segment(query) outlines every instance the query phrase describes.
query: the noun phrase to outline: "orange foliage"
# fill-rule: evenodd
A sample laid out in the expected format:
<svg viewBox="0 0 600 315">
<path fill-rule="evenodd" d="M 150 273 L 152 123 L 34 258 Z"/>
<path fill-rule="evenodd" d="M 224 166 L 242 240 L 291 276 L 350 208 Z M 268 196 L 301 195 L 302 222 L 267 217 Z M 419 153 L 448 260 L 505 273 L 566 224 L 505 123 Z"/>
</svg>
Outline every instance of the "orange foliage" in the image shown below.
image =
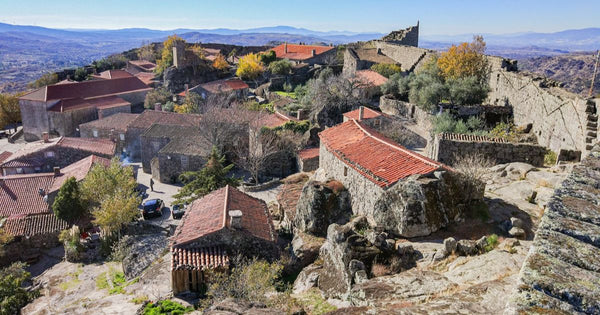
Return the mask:
<svg viewBox="0 0 600 315">
<path fill-rule="evenodd" d="M 226 70 L 229 66 L 229 65 L 225 58 L 222 54 L 217 54 L 217 55 L 213 63 L 213 67 L 217 69 L 222 71 Z"/>
<path fill-rule="evenodd" d="M 452 79 L 463 78 L 471 76 L 475 76 L 480 80 L 484 80 L 488 72 L 488 64 L 484 53 L 486 46 L 482 36 L 474 36 L 473 42 L 469 43 L 463 43 L 457 46 L 456 45 L 452 45 L 447 52 L 442 53 L 438 60 L 438 64 L 443 76 L 447 79 Z"/>
</svg>

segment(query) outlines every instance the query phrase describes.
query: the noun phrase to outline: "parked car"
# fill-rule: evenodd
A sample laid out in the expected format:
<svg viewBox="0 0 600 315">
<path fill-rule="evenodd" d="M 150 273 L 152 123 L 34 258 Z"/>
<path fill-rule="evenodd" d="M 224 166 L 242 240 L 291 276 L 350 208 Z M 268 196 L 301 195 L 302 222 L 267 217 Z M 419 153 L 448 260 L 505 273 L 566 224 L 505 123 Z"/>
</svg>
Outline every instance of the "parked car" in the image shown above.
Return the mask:
<svg viewBox="0 0 600 315">
<path fill-rule="evenodd" d="M 176 204 L 172 206 L 172 211 L 171 209 L 173 219 L 181 219 L 184 214 L 186 210 L 186 205 L 185 205 Z"/>
<path fill-rule="evenodd" d="M 160 199 L 151 199 L 144 201 L 142 204 L 142 210 L 144 219 L 146 219 L 151 217 L 162 216 L 162 210 L 164 207 L 164 202 Z"/>
</svg>

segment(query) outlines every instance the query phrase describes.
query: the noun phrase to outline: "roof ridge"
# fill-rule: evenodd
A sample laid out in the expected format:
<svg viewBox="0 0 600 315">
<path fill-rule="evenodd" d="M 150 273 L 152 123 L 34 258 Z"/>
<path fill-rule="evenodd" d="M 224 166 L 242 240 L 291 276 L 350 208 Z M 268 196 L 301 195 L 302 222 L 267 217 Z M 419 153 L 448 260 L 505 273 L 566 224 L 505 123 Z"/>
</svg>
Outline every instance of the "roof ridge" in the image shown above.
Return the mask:
<svg viewBox="0 0 600 315">
<path fill-rule="evenodd" d="M 363 127 L 359 122 L 354 119 L 351 120 L 367 135 L 373 139 L 405 153 L 423 162 L 432 166 L 441 167 L 440 164 L 431 161 L 412 151 L 404 148 L 398 145 L 395 145 L 381 139 L 375 136 L 374 136 L 364 128 Z"/>
</svg>

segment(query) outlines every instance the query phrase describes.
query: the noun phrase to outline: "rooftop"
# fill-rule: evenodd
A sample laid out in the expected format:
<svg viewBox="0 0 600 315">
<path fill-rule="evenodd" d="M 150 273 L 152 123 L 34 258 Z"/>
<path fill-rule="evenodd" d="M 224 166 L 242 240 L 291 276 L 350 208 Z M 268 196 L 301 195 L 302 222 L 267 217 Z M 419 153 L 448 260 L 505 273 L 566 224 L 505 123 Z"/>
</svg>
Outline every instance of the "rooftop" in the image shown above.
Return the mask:
<svg viewBox="0 0 600 315">
<path fill-rule="evenodd" d="M 363 83 L 363 84 L 376 86 L 377 87 L 382 85 L 387 82 L 388 79 L 380 74 L 372 70 L 358 70 L 355 74 L 356 79 Z"/>
<path fill-rule="evenodd" d="M 66 229 L 68 226 L 67 222 L 59 219 L 52 213 L 44 213 L 46 214 L 26 215 L 19 215 L 10 217 L 5 220 L 2 226 L 7 232 L 14 236 L 21 236 L 30 237 L 36 235 L 54 233 Z"/>
<path fill-rule="evenodd" d="M 127 126 L 135 119 L 139 116 L 139 114 L 123 113 L 117 113 L 100 119 L 85 123 L 80 125 L 80 127 L 102 129 L 113 129 L 119 132 L 124 132 L 127 130 Z"/>
<path fill-rule="evenodd" d="M 271 219 L 269 211 L 265 202 L 261 200 L 248 195 L 231 186 L 226 186 L 211 193 L 198 200 L 194 201 L 184 215 L 172 238 L 173 246 L 183 245 L 194 241 L 202 237 L 226 228 L 231 228 L 230 223 L 229 210 L 238 210 L 242 211 L 242 232 L 247 233 L 255 237 L 269 241 L 276 241 L 275 231 Z"/>
<path fill-rule="evenodd" d="M 364 108 L 363 115 L 363 119 L 369 119 L 376 118 L 382 116 L 382 113 L 378 111 L 371 109 L 367 107 L 362 107 Z M 343 116 L 349 119 L 359 120 L 359 115 L 360 109 L 355 109 L 357 110 L 350 111 L 343 114 Z"/>
<path fill-rule="evenodd" d="M 67 111 L 91 107 L 101 109 L 131 105 L 132 104 L 117 96 L 111 95 L 112 96 L 107 96 L 90 99 L 75 98 L 71 99 L 63 99 L 51 107 L 50 106 L 49 110 L 57 112 L 65 112 Z"/>
<path fill-rule="evenodd" d="M 219 246 L 213 246 L 215 247 L 195 248 L 188 249 L 182 248 L 176 248 L 172 249 L 172 270 L 200 270 L 211 269 L 220 267 L 227 268 L 229 265 L 229 258 L 225 250 Z"/>
<path fill-rule="evenodd" d="M 201 115 L 193 114 L 182 114 L 170 112 L 150 110 L 146 110 L 137 116 L 134 120 L 130 122 L 128 128 L 133 128 L 146 129 L 154 124 L 169 125 L 194 126 L 199 126 L 201 117 Z"/>
<path fill-rule="evenodd" d="M 153 71 L 156 67 L 157 65 L 147 60 L 130 60 L 129 63 L 136 66 L 144 69 L 148 71 Z"/>
<path fill-rule="evenodd" d="M 260 119 L 260 123 L 261 127 L 267 127 L 272 128 L 280 126 L 284 124 L 289 121 L 294 120 L 296 120 L 278 112 L 273 112 L 275 113 L 268 114 L 263 117 Z"/>
<path fill-rule="evenodd" d="M 133 76 L 128 72 L 124 70 L 107 70 L 97 74 L 93 74 L 92 77 L 99 79 L 115 79 L 131 77 Z"/>
<path fill-rule="evenodd" d="M 93 155 L 87 157 L 67 166 L 60 170 L 60 175 L 55 177 L 53 182 L 48 192 L 58 191 L 62 185 L 68 178 L 73 177 L 78 181 L 83 180 L 87 175 L 95 164 L 99 164 L 108 167 L 110 164 L 110 160 L 106 158 L 100 157 Z"/>
<path fill-rule="evenodd" d="M 301 150 L 297 153 L 299 158 L 303 160 L 319 157 L 319 149 L 318 147 L 316 148 L 306 148 Z"/>
<path fill-rule="evenodd" d="M 238 90 L 242 90 L 250 87 L 243 81 L 239 79 L 227 79 L 225 80 L 218 80 L 205 83 L 196 86 L 190 89 L 190 91 L 194 91 L 199 88 L 201 88 L 213 94 L 230 92 Z M 187 91 L 182 91 L 184 92 L 179 93 L 180 96 L 185 96 Z"/>
<path fill-rule="evenodd" d="M 13 153 L 8 151 L 2 151 L 4 152 L 0 152 L 0 163 L 2 163 L 8 159 Z"/>
<path fill-rule="evenodd" d="M 40 194 L 40 190 L 47 192 L 50 188 L 54 179 L 54 174 L 50 173 L 45 173 L 41 174 L 13 175 L 12 176 L 0 177 L 0 209 L 0 217 L 8 217 L 12 215 L 29 214 L 37 214 L 46 213 L 50 212 L 48 203 L 44 199 L 44 195 Z"/>
<path fill-rule="evenodd" d="M 280 44 L 282 45 L 277 46 L 272 49 L 276 54 L 276 57 L 282 59 L 300 60 L 304 60 L 312 58 L 312 50 L 315 50 L 315 55 L 319 55 L 334 49 L 334 47 L 328 46 L 309 45 L 289 44 Z M 287 53 L 285 50 L 285 45 L 287 45 Z"/>
<path fill-rule="evenodd" d="M 330 152 L 346 164 L 380 187 L 387 188 L 404 178 L 419 174 L 425 175 L 446 167 L 446 166 L 407 149 L 401 146 L 372 129 L 363 125 L 354 119 L 325 130 L 320 133 L 321 144 Z"/>
</svg>

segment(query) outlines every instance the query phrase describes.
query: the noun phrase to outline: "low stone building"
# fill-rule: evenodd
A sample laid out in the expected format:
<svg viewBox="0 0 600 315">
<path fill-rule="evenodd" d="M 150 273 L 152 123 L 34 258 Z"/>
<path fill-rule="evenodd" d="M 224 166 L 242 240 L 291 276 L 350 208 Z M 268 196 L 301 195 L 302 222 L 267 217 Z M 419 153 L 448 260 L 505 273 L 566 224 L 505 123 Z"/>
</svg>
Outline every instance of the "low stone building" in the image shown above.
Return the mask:
<svg viewBox="0 0 600 315">
<path fill-rule="evenodd" d="M 344 60 L 343 71 L 344 75 L 350 76 L 354 76 L 358 70 L 370 69 L 372 65 L 379 64 L 396 64 L 396 61 L 383 54 L 380 49 L 372 48 L 354 47 L 356 48 L 348 47 L 344 53 Z"/>
<path fill-rule="evenodd" d="M 297 168 L 299 172 L 309 172 L 316 171 L 319 167 L 319 148 L 306 148 L 297 152 Z"/>
<path fill-rule="evenodd" d="M 247 257 L 256 257 L 272 259 L 278 256 L 276 245 L 277 237 L 266 202 L 250 196 L 230 186 L 226 186 L 207 195 L 193 202 L 189 207 L 171 239 L 172 262 L 171 267 L 173 295 L 186 291 L 199 291 L 207 281 L 205 271 L 210 270 L 227 271 L 232 257 L 237 254 L 241 254 Z"/>
<path fill-rule="evenodd" d="M 120 154 L 126 154 L 126 134 L 128 125 L 137 118 L 139 114 L 123 113 L 116 113 L 116 114 L 93 121 L 79 125 L 80 137 L 83 138 L 94 138 L 107 139 L 113 141 L 116 146 L 116 152 Z"/>
<path fill-rule="evenodd" d="M 424 157 L 397 144 L 364 124 L 355 120 L 350 120 L 319 133 L 321 141 L 319 156 L 319 166 L 327 178 L 332 178 L 341 182 L 351 194 L 353 214 L 366 216 L 372 226 L 376 226 L 391 233 L 407 237 L 411 237 L 427 235 L 460 217 L 471 199 L 481 198 L 478 193 L 469 195 L 463 188 L 458 177 L 443 164 Z"/>
<path fill-rule="evenodd" d="M 131 107 L 143 103 L 146 93 L 152 89 L 135 77 L 130 76 L 111 79 L 103 79 L 72 83 L 65 83 L 50 85 L 24 95 L 19 98 L 25 141 L 32 141 L 39 140 L 44 132 L 60 136 L 71 136 L 78 135 L 77 129 L 80 124 L 111 115 L 118 112 L 131 112 Z"/>
<path fill-rule="evenodd" d="M 335 57 L 336 49 L 332 46 L 306 45 L 285 43 L 275 47 L 272 49 L 275 53 L 278 59 L 287 59 L 298 64 L 300 63 L 304 63 L 312 65 L 315 64 L 326 64 L 328 58 L 332 58 Z"/>
<path fill-rule="evenodd" d="M 235 94 L 238 99 L 243 99 L 247 96 L 249 88 L 248 84 L 241 80 L 236 78 L 232 78 L 234 79 L 218 80 L 200 84 L 178 94 L 180 97 L 185 97 L 187 92 L 194 92 L 198 94 L 203 98 L 207 98 L 209 96 L 213 94 L 227 93 L 231 93 Z"/>
<path fill-rule="evenodd" d="M 202 168 L 206 162 L 212 147 L 205 139 L 200 136 L 200 130 L 198 127 L 154 124 L 141 135 L 142 159 L 142 166 L 145 173 L 152 173 L 153 178 L 164 183 L 172 183 L 177 181 L 177 177 L 182 173 L 188 171 L 196 171 Z"/>
<path fill-rule="evenodd" d="M 0 167 L 3 176 L 19 174 L 25 174 L 45 172 L 51 172 L 56 167 L 61 168 L 87 157 L 94 155 L 108 159 L 115 157 L 115 143 L 109 140 L 103 139 L 73 138 L 63 137 L 44 140 L 29 144 L 24 148 L 14 153 L 3 162 Z"/>
</svg>

